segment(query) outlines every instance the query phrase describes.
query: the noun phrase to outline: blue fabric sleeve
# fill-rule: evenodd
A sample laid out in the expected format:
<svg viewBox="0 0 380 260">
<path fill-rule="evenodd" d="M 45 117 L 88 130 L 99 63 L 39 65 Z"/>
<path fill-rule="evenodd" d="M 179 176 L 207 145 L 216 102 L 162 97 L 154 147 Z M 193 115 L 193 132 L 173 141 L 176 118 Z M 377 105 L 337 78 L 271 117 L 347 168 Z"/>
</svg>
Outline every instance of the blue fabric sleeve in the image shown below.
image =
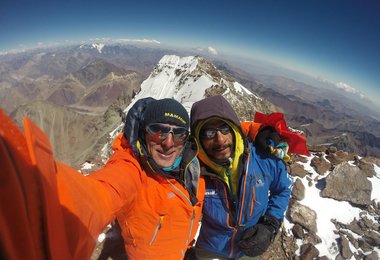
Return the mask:
<svg viewBox="0 0 380 260">
<path fill-rule="evenodd" d="M 270 192 L 268 206 L 266 214 L 272 216 L 276 218 L 281 222 L 283 218 L 288 205 L 291 193 L 291 188 L 292 182 L 287 172 L 285 164 L 279 160 L 277 162 L 277 169 L 274 175 L 273 180 L 270 186 Z"/>
</svg>

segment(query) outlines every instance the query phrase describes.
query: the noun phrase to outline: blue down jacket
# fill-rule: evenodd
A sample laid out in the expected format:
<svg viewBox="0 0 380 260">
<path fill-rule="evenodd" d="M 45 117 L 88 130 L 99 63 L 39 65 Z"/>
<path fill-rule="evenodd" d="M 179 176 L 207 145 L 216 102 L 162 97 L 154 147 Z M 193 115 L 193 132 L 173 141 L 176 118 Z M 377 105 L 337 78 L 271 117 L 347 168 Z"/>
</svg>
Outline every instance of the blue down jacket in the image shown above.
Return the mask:
<svg viewBox="0 0 380 260">
<path fill-rule="evenodd" d="M 235 203 L 233 200 L 225 181 L 217 175 L 208 172 L 204 172 L 204 176 L 206 180 L 206 188 L 201 229 L 196 246 L 226 257 L 240 257 L 244 255 L 238 248 L 237 243 L 245 230 L 253 226 L 257 223 L 261 216 L 268 215 L 275 217 L 281 222 L 288 204 L 290 193 L 290 188 L 291 182 L 288 176 L 284 163 L 279 159 L 263 157 L 256 152 L 256 148 L 250 143 L 250 151 L 245 166 L 243 174 L 240 180 L 239 194 Z M 235 207 L 237 212 L 231 212 Z"/>
<path fill-rule="evenodd" d="M 191 110 L 191 131 L 197 140 L 201 144 L 199 136 L 201 127 L 209 120 L 217 118 L 226 122 L 232 129 L 234 136 L 234 154 L 229 163 L 215 163 L 208 156 L 200 144 L 198 157 L 201 161 L 203 166 L 201 173 L 205 178 L 206 186 L 201 229 L 197 241 L 196 247 L 201 248 L 221 256 L 229 258 L 241 257 L 245 254 L 238 249 L 238 243 L 245 230 L 257 224 L 262 216 L 267 215 L 277 218 L 281 224 L 290 198 L 291 189 L 291 181 L 286 170 L 285 163 L 276 157 L 264 155 L 258 152 L 253 142 L 247 139 L 242 130 L 239 119 L 230 104 L 221 96 L 213 96 L 194 103 Z M 231 184 L 233 188 L 231 193 Z"/>
</svg>

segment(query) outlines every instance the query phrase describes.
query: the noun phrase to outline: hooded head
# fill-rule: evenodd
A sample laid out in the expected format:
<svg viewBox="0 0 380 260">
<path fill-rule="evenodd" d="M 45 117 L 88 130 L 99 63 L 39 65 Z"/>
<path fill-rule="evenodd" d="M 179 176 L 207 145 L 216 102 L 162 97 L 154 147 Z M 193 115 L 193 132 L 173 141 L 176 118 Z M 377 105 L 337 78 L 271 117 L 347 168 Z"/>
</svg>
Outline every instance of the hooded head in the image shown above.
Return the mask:
<svg viewBox="0 0 380 260">
<path fill-rule="evenodd" d="M 245 144 L 239 119 L 233 108 L 223 96 L 218 95 L 216 96 L 212 96 L 199 101 L 193 104 L 191 111 L 191 131 L 194 136 L 201 145 L 199 156 L 202 161 L 209 166 L 212 165 L 215 167 L 222 164 L 228 164 L 235 160 L 235 155 L 239 156 L 243 153 Z M 217 129 L 217 127 L 224 124 L 229 126 L 229 132 L 231 132 L 233 140 L 229 142 L 232 150 L 231 157 L 224 161 L 215 160 L 213 154 L 207 153 L 204 140 L 201 136 L 201 131 L 210 124 Z M 218 149 L 216 144 L 214 151 Z M 221 122 L 215 124 L 213 122 Z M 221 150 L 224 147 L 220 146 Z M 222 133 L 224 131 L 217 131 Z"/>
<path fill-rule="evenodd" d="M 191 132 L 195 134 L 195 129 L 201 125 L 205 120 L 213 117 L 217 117 L 222 119 L 227 120 L 232 124 L 233 124 L 241 130 L 240 121 L 237 115 L 234 110 L 228 102 L 224 97 L 220 95 L 211 96 L 194 103 L 191 109 Z"/>
</svg>

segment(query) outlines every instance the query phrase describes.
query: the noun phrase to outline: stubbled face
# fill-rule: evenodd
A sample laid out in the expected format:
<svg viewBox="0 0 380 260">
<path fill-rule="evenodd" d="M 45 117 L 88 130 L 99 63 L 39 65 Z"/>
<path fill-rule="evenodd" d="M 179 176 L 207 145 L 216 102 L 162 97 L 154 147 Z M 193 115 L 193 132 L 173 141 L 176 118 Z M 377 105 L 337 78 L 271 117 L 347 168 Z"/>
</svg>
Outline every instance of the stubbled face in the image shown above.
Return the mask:
<svg viewBox="0 0 380 260">
<path fill-rule="evenodd" d="M 233 144 L 233 137 L 232 130 L 225 122 L 221 120 L 215 119 L 216 120 L 211 120 L 207 122 L 202 128 L 200 132 L 200 140 L 202 144 L 205 151 L 210 158 L 214 160 L 225 160 L 229 158 L 232 154 Z M 216 135 L 212 136 L 214 132 Z M 209 134 L 207 137 L 207 133 Z"/>
<path fill-rule="evenodd" d="M 156 163 L 163 168 L 172 166 L 176 159 L 179 155 L 184 145 L 184 141 L 179 141 L 174 139 L 172 131 L 170 132 L 165 139 L 162 140 L 155 135 L 151 135 L 147 133 L 145 135 L 147 146 L 148 151 Z M 168 126 L 172 125 L 167 124 Z"/>
</svg>

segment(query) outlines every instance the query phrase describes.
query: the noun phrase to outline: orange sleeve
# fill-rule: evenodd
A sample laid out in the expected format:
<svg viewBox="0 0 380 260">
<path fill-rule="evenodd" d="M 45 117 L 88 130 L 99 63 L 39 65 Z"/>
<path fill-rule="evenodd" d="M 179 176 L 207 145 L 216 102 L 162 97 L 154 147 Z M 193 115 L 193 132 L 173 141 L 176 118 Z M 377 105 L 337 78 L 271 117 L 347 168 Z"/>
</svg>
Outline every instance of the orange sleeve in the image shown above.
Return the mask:
<svg viewBox="0 0 380 260">
<path fill-rule="evenodd" d="M 30 259 L 35 260 L 48 258 L 46 250 L 41 250 L 45 247 L 52 248 L 42 227 L 49 225 L 41 217 L 46 208 L 45 199 L 41 190 L 41 183 L 43 180 L 40 174 L 36 174 L 36 168 L 33 164 L 29 155 L 25 138 L 23 134 L 20 130 L 2 110 L 0 110 L 0 160 L 1 164 L 0 173 L 0 232 L 1 258 L 8 259 Z M 66 237 L 63 237 L 62 248 L 66 249 Z M 69 256 L 67 251 L 62 254 L 62 259 Z M 51 257 L 56 256 L 51 253 Z"/>
<path fill-rule="evenodd" d="M 241 122 L 241 126 L 243 130 L 243 133 L 249 138 L 253 141 L 255 140 L 257 134 L 261 128 L 263 124 L 254 122 L 248 121 L 250 122 Z"/>
<path fill-rule="evenodd" d="M 63 210 L 58 200 L 56 170 L 52 152 L 48 138 L 37 126 L 28 119 L 24 119 L 25 134 L 0 110 L 0 160 L 2 165 L 0 173 L 1 184 L 0 195 L 0 207 L 1 211 L 0 222 L 0 233 L 1 255 L 8 259 L 75 259 L 69 248 L 63 218 Z"/>
<path fill-rule="evenodd" d="M 89 259 L 95 246 L 97 236 L 114 217 L 118 210 L 134 203 L 134 195 L 139 188 L 145 175 L 141 170 L 137 161 L 128 150 L 116 151 L 106 166 L 92 176 L 84 176 L 75 170 L 61 163 L 55 161 L 48 138 L 33 122 L 26 118 L 24 122 L 25 134 L 0 110 L 0 159 L 1 163 L 0 176 L 1 183 L 0 196 L 0 240 L 2 255 L 8 259 Z"/>
<path fill-rule="evenodd" d="M 63 164 L 57 163 L 57 178 L 60 202 L 64 209 L 64 217 L 67 234 L 69 238 L 69 247 L 76 259 L 88 259 L 87 254 L 93 250 L 97 237 L 107 224 L 108 224 L 116 217 L 116 213 L 122 209 L 126 209 L 134 204 L 137 191 L 141 185 L 141 169 L 138 163 L 128 151 L 123 151 L 119 150 L 114 153 L 104 168 L 91 174 L 86 177 L 69 167 Z"/>
</svg>

